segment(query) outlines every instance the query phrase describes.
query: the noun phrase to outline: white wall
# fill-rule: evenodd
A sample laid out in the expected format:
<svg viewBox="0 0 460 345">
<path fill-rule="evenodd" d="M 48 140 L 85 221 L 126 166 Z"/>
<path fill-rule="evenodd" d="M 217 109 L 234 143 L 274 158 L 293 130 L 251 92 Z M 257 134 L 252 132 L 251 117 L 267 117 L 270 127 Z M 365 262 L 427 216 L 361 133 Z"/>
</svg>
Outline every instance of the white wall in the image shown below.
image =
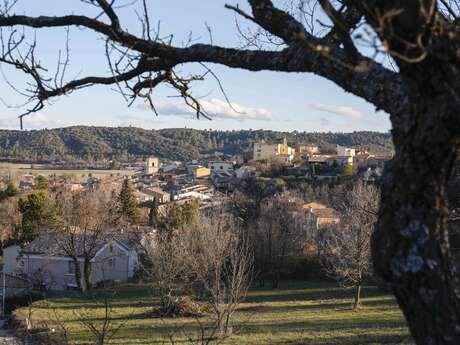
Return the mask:
<svg viewBox="0 0 460 345">
<path fill-rule="evenodd" d="M 344 147 L 339 145 L 337 145 L 337 155 L 340 156 L 355 156 L 356 152 L 356 150 L 351 148 Z"/>
<path fill-rule="evenodd" d="M 211 172 L 218 173 L 224 172 L 225 173 L 233 173 L 234 169 L 234 165 L 233 162 L 210 162 L 208 166 L 211 171 Z"/>
<path fill-rule="evenodd" d="M 10 274 L 14 272 L 16 268 L 16 264 L 17 258 L 19 254 L 20 248 L 18 245 L 14 245 L 3 249 L 4 271 L 6 273 Z"/>
</svg>

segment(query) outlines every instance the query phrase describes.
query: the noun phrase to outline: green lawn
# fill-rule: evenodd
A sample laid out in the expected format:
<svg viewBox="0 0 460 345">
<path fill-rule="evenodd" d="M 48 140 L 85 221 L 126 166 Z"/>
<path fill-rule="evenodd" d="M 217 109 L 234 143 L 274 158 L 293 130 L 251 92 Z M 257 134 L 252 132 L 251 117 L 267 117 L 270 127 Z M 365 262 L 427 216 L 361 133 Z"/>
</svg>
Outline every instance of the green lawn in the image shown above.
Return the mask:
<svg viewBox="0 0 460 345">
<path fill-rule="evenodd" d="M 234 335 L 225 341 L 224 344 L 306 344 L 310 345 L 325 344 L 412 344 L 402 315 L 392 297 L 373 288 L 364 289 L 363 309 L 357 311 L 351 311 L 352 290 L 337 287 L 333 283 L 315 282 L 284 283 L 284 284 L 280 289 L 252 289 L 245 302 L 241 306 L 234 319 Z M 173 332 L 176 339 L 183 337 L 184 330 L 189 333 L 197 326 L 196 321 L 190 318 L 178 318 L 161 320 L 150 316 L 153 300 L 149 291 L 145 286 L 124 285 L 112 301 L 114 324 L 122 326 L 112 342 L 118 344 L 168 344 L 168 334 Z M 79 343 L 83 343 L 89 340 L 89 334 L 76 320 L 75 310 L 88 307 L 95 318 L 102 316 L 103 310 L 95 298 L 74 297 L 57 298 L 35 302 L 33 310 L 33 322 L 38 325 L 41 320 L 50 320 L 54 308 L 71 330 L 72 339 Z M 15 311 L 18 315 L 27 311 L 23 309 Z"/>
</svg>

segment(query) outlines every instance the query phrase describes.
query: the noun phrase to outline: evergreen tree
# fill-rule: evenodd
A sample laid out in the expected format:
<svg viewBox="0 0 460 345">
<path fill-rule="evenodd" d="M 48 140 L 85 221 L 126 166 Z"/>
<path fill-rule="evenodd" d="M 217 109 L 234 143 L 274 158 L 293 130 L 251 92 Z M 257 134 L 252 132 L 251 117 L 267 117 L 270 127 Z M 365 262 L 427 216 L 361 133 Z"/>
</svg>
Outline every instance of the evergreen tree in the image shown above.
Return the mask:
<svg viewBox="0 0 460 345">
<path fill-rule="evenodd" d="M 158 203 L 157 203 L 155 199 L 154 201 L 151 205 L 149 212 L 149 226 L 155 227 L 158 226 L 160 220 L 159 217 Z"/>
<path fill-rule="evenodd" d="M 137 201 L 134 195 L 134 189 L 129 179 L 125 178 L 123 182 L 121 190 L 118 197 L 119 204 L 120 208 L 119 207 L 120 216 L 132 224 L 135 224 L 139 222 L 140 215 L 139 213 Z"/>
<path fill-rule="evenodd" d="M 22 213 L 21 232 L 18 238 L 22 241 L 31 241 L 42 231 L 59 227 L 58 207 L 54 201 L 42 191 L 38 191 L 28 195 L 26 199 L 19 199 L 19 211 Z"/>
<path fill-rule="evenodd" d="M 175 203 L 170 206 L 167 210 L 166 214 L 163 218 L 157 213 L 157 226 L 159 230 L 171 234 L 176 230 L 188 225 L 190 225 L 196 222 L 198 218 L 199 214 L 199 209 L 200 203 L 198 199 L 194 199 L 182 205 Z"/>
<path fill-rule="evenodd" d="M 184 218 L 181 206 L 177 204 L 173 204 L 169 209 L 166 219 L 162 227 L 162 230 L 166 230 L 167 232 L 171 233 L 176 229 L 177 229 L 182 225 L 184 224 Z"/>
<path fill-rule="evenodd" d="M 11 182 L 9 182 L 7 186 L 7 187 L 4 192 L 6 196 L 7 197 L 11 197 L 16 195 L 17 193 L 17 189 L 13 183 Z"/>
<path fill-rule="evenodd" d="M 45 177 L 41 175 L 39 175 L 35 180 L 35 189 L 40 190 L 45 190 L 49 189 L 50 185 L 50 184 L 49 180 Z"/>
<path fill-rule="evenodd" d="M 17 190 L 15 186 L 12 182 L 9 182 L 5 190 L 0 191 L 0 201 L 1 201 L 16 195 L 17 194 Z"/>
<path fill-rule="evenodd" d="M 199 199 L 193 199 L 183 205 L 182 208 L 182 218 L 183 224 L 187 225 L 190 224 L 195 223 L 199 215 L 199 208 L 200 204 L 198 200 Z"/>
</svg>

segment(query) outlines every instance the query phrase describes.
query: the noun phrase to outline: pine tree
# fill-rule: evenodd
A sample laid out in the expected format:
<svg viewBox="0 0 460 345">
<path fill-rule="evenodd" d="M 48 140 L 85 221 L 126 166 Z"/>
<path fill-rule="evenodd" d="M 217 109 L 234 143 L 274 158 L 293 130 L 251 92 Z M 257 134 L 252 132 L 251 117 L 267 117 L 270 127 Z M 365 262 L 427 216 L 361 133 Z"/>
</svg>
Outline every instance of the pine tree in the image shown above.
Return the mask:
<svg viewBox="0 0 460 345">
<path fill-rule="evenodd" d="M 11 197 L 16 195 L 17 193 L 17 189 L 13 183 L 11 182 L 9 182 L 4 192 L 6 196 L 7 197 Z"/>
<path fill-rule="evenodd" d="M 123 182 L 121 190 L 118 197 L 119 205 L 120 206 L 119 210 L 121 217 L 130 223 L 135 224 L 139 222 L 140 214 L 139 215 L 138 205 L 136 199 L 134 195 L 134 189 L 129 179 L 127 177 Z"/>
<path fill-rule="evenodd" d="M 197 219 L 199 215 L 199 208 L 200 204 L 198 200 L 199 199 L 193 199 L 186 203 L 182 206 L 182 210 L 183 224 L 186 225 L 194 223 Z"/>
<path fill-rule="evenodd" d="M 21 233 L 18 238 L 22 241 L 31 241 L 43 231 L 44 231 L 59 227 L 59 209 L 54 201 L 42 191 L 38 191 L 27 196 L 27 199 L 19 199 L 19 210 L 22 214 L 21 229 Z"/>
<path fill-rule="evenodd" d="M 5 189 L 0 191 L 0 201 L 4 200 L 16 195 L 17 194 L 17 190 L 13 183 L 11 182 L 10 182 Z"/>
<path fill-rule="evenodd" d="M 149 226 L 155 227 L 158 226 L 159 222 L 160 222 L 159 217 L 158 203 L 155 201 L 154 201 L 151 206 L 149 212 Z"/>
<path fill-rule="evenodd" d="M 35 180 L 35 189 L 40 190 L 45 190 L 49 189 L 50 185 L 50 184 L 49 180 L 45 177 L 41 175 L 39 175 Z"/>
</svg>

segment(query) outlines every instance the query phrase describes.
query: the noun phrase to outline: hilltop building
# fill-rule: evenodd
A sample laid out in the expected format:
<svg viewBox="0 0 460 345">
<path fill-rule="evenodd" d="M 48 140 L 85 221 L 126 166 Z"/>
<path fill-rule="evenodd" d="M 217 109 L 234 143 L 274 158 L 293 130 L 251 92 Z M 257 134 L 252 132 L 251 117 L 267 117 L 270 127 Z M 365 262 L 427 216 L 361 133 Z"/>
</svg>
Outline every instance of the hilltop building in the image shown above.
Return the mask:
<svg viewBox="0 0 460 345">
<path fill-rule="evenodd" d="M 295 149 L 295 153 L 299 155 L 304 155 L 309 156 L 313 155 L 321 153 L 320 152 L 320 150 L 318 146 L 313 144 L 297 144 Z"/>
<path fill-rule="evenodd" d="M 272 159 L 276 157 L 280 157 L 284 159 L 286 157 L 295 155 L 295 149 L 288 146 L 286 137 L 284 138 L 282 143 L 272 144 L 265 143 L 264 141 L 260 142 L 254 143 L 253 152 L 253 160 L 268 160 Z"/>
<path fill-rule="evenodd" d="M 199 164 L 190 164 L 186 166 L 187 170 L 187 173 L 191 175 L 196 179 L 197 178 L 205 178 L 210 176 L 211 174 L 211 169 L 210 169 Z"/>
<path fill-rule="evenodd" d="M 308 219 L 318 230 L 326 228 L 330 226 L 339 224 L 341 219 L 339 214 L 334 208 L 329 208 L 325 205 L 320 203 L 314 202 L 303 204 L 302 208 L 307 211 Z"/>
<path fill-rule="evenodd" d="M 153 156 L 151 156 L 147 158 L 144 172 L 145 172 L 146 175 L 153 175 L 158 173 L 159 171 L 160 163 L 158 158 Z"/>
<path fill-rule="evenodd" d="M 354 157 L 356 154 L 356 150 L 352 148 L 342 147 L 344 146 L 339 145 L 338 144 L 336 148 L 337 150 L 337 156 L 339 156 L 346 157 L 346 156 L 350 157 Z"/>
<path fill-rule="evenodd" d="M 224 173 L 233 174 L 234 172 L 234 168 L 235 162 L 229 161 L 211 161 L 207 164 L 210 170 L 213 174 L 216 173 Z"/>
</svg>

